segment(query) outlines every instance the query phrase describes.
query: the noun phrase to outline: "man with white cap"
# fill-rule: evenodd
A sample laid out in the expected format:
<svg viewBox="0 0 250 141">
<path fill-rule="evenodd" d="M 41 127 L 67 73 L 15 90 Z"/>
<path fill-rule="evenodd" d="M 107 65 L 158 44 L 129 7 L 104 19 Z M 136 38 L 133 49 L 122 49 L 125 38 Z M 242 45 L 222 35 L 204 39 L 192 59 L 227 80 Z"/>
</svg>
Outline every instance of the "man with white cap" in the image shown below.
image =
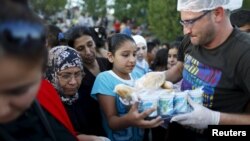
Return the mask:
<svg viewBox="0 0 250 141">
<path fill-rule="evenodd" d="M 136 52 L 136 63 L 135 67 L 132 72 L 132 74 L 138 78 L 139 78 L 148 72 L 149 72 L 149 66 L 146 60 L 145 60 L 147 53 L 147 44 L 145 38 L 140 35 L 136 35 L 132 36 L 135 42 L 137 47 Z"/>
<path fill-rule="evenodd" d="M 183 27 L 183 32 L 187 37 L 180 47 L 179 51 L 178 62 L 176 66 L 166 71 L 167 79 L 168 80 L 175 82 L 183 78 L 182 86 L 182 90 L 192 89 L 203 86 L 203 105 L 196 104 L 188 97 L 188 101 L 192 108 L 191 112 L 174 116 L 171 120 L 169 135 L 170 139 L 176 140 L 180 137 L 189 140 L 207 140 L 207 136 L 206 136 L 208 125 L 239 125 L 250 124 L 250 115 L 244 112 L 247 104 L 250 100 L 250 36 L 247 34 L 233 27 L 230 22 L 230 11 L 240 8 L 242 6 L 243 0 L 178 0 L 177 10 L 180 11 L 181 19 L 180 23 Z M 177 131 L 171 130 L 171 125 L 176 124 L 180 127 Z"/>
</svg>

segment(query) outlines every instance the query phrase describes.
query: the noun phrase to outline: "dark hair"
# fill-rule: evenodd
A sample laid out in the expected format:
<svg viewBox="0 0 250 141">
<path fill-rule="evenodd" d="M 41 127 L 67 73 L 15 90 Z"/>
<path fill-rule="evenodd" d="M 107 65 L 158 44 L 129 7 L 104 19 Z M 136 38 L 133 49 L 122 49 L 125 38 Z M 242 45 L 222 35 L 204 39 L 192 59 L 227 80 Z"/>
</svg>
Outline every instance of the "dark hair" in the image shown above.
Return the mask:
<svg viewBox="0 0 250 141">
<path fill-rule="evenodd" d="M 176 49 L 178 50 L 181 43 L 180 41 L 174 41 L 170 43 L 169 49 L 177 48 Z"/>
<path fill-rule="evenodd" d="M 106 29 L 104 27 L 98 26 L 100 27 L 91 27 L 90 29 L 92 30 L 93 34 L 93 38 L 95 42 L 97 48 L 100 48 L 105 46 L 105 42 L 107 38 L 107 36 Z"/>
<path fill-rule="evenodd" d="M 147 42 L 147 52 L 150 53 L 156 46 L 157 48 L 157 44 L 151 41 L 152 42 Z"/>
<path fill-rule="evenodd" d="M 123 43 L 127 41 L 131 41 L 131 42 L 135 43 L 135 42 L 131 36 L 125 34 L 117 33 L 115 34 L 109 38 L 108 39 L 108 49 L 112 54 L 116 54 L 114 53 L 120 48 Z"/>
<path fill-rule="evenodd" d="M 48 47 L 52 48 L 59 45 L 60 42 L 58 36 L 59 38 L 59 33 L 60 33 L 62 32 L 60 28 L 54 25 L 47 25 L 46 36 L 47 41 L 48 45 Z"/>
<path fill-rule="evenodd" d="M 43 61 L 45 67 L 46 63 L 47 57 L 47 50 L 45 46 L 45 28 L 40 18 L 36 15 L 33 12 L 27 5 L 27 0 L 15 1 L 17 0 L 1 0 L 0 5 L 0 48 L 1 54 L 5 55 L 10 55 L 21 59 L 25 59 L 28 62 L 37 63 L 37 61 Z"/>
<path fill-rule="evenodd" d="M 167 70 L 168 60 L 168 49 L 164 48 L 163 48 L 159 50 L 158 50 L 155 56 L 155 59 L 154 59 L 152 64 L 150 68 L 154 71 L 156 71 L 154 70 L 160 71 Z M 159 69 L 160 68 L 162 70 L 156 70 Z"/>
<path fill-rule="evenodd" d="M 68 44 L 69 46 L 74 48 L 74 43 L 76 39 L 84 35 L 87 35 L 92 37 L 92 39 L 94 35 L 93 34 L 93 33 L 89 27 L 83 26 L 75 26 L 71 28 L 68 30 L 69 31 L 65 33 L 65 37 L 68 42 Z"/>
<path fill-rule="evenodd" d="M 160 45 L 161 43 L 159 39 L 157 38 L 156 38 L 151 41 L 157 45 Z"/>
<path fill-rule="evenodd" d="M 162 46 L 165 45 L 167 49 L 170 47 L 170 43 L 166 42 L 164 42 L 161 44 Z"/>
<path fill-rule="evenodd" d="M 230 18 L 232 25 L 235 25 L 239 27 L 244 26 L 246 24 L 250 24 L 250 10 L 240 9 L 242 10 L 237 10 L 237 11 L 231 14 Z"/>
<path fill-rule="evenodd" d="M 179 35 L 181 36 L 177 36 L 175 40 L 176 41 L 180 42 L 184 39 L 184 35 Z"/>
</svg>

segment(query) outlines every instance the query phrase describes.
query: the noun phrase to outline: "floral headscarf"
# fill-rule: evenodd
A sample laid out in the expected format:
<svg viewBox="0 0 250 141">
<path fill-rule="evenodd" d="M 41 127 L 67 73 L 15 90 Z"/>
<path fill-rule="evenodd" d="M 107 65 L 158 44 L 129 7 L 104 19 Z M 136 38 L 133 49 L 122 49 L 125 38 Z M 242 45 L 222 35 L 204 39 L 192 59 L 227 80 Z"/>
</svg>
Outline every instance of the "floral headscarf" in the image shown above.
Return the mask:
<svg viewBox="0 0 250 141">
<path fill-rule="evenodd" d="M 78 93 L 71 97 L 65 97 L 64 93 L 62 89 L 59 84 L 59 79 L 58 81 L 57 73 L 68 68 L 73 67 L 79 67 L 83 72 L 83 64 L 82 60 L 80 56 L 75 49 L 72 48 L 67 46 L 59 46 L 52 48 L 49 52 L 48 62 L 47 66 L 46 77 L 53 85 L 59 93 L 62 101 L 64 103 L 71 105 L 72 103 L 73 102 L 78 99 Z"/>
</svg>

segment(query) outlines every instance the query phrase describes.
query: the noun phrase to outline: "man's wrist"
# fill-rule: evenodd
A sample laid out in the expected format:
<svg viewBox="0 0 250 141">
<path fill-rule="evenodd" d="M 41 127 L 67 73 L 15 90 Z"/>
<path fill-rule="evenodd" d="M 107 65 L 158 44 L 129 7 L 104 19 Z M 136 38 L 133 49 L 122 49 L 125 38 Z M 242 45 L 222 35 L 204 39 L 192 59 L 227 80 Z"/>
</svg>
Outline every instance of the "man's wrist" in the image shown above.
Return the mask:
<svg viewBox="0 0 250 141">
<path fill-rule="evenodd" d="M 219 125 L 220 121 L 220 115 L 221 113 L 217 111 L 213 111 L 212 118 L 213 124 L 211 125 Z"/>
</svg>

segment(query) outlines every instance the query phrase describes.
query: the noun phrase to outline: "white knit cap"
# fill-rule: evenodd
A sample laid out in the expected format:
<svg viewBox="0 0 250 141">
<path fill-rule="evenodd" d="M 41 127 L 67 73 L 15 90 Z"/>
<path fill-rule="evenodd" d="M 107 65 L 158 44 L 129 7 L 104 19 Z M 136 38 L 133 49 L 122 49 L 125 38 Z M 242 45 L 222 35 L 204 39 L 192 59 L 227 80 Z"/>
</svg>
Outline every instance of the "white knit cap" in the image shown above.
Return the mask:
<svg viewBox="0 0 250 141">
<path fill-rule="evenodd" d="M 145 38 L 140 35 L 135 35 L 131 37 L 134 39 L 134 40 L 137 46 L 139 43 L 141 43 L 146 46 L 147 46 L 147 44 Z"/>
<path fill-rule="evenodd" d="M 177 6 L 177 10 L 179 11 L 183 11 L 198 12 L 209 10 L 212 10 L 219 7 L 223 7 L 225 9 L 229 9 L 227 10 L 233 11 L 233 10 L 241 8 L 243 1 L 244 0 L 178 0 Z"/>
</svg>

